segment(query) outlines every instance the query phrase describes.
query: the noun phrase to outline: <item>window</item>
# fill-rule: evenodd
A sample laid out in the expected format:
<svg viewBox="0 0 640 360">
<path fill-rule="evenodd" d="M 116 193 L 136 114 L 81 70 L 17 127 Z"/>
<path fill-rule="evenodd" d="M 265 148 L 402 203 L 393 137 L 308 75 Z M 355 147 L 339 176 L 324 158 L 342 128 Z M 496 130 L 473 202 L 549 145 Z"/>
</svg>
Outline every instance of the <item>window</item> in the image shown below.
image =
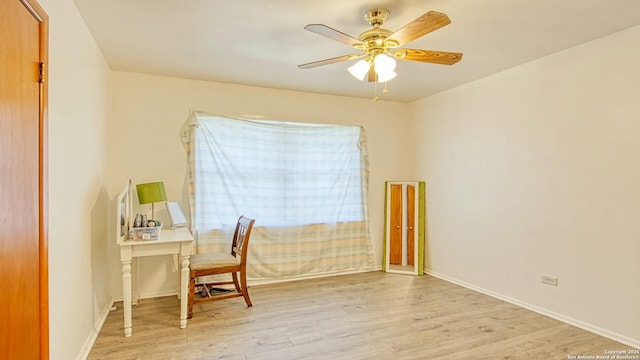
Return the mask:
<svg viewBox="0 0 640 360">
<path fill-rule="evenodd" d="M 372 255 L 368 229 L 366 194 L 368 169 L 364 131 L 360 126 L 343 126 L 240 120 L 197 113 L 191 125 L 189 141 L 193 190 L 192 226 L 198 234 L 198 246 L 210 246 L 223 241 L 240 214 L 257 219 L 251 241 L 250 254 L 258 259 L 257 263 L 269 262 L 269 277 L 273 276 L 274 262 L 283 257 L 282 252 L 303 252 L 307 262 L 317 260 L 326 264 L 326 257 L 339 257 L 343 263 L 344 257 L 352 254 L 355 240 L 361 253 L 355 256 L 365 258 L 366 267 L 372 266 Z M 343 271 L 353 269 L 352 261 L 342 268 L 323 265 L 316 269 L 311 269 L 311 273 Z M 286 268 L 291 269 L 292 259 L 290 255 L 285 256 Z M 295 275 L 305 275 L 308 270 L 294 269 Z M 262 277 L 258 266 L 254 275 Z M 286 271 L 277 277 L 293 275 Z M 273 248 L 281 248 L 276 255 L 272 252 Z M 335 249 L 327 252 L 327 246 Z"/>
</svg>

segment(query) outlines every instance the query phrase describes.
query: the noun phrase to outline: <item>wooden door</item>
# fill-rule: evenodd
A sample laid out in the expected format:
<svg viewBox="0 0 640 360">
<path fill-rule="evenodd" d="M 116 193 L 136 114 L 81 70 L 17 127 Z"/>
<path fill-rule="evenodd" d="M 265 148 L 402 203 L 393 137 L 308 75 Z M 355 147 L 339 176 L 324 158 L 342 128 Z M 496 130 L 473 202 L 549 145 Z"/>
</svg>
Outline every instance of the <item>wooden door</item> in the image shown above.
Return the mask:
<svg viewBox="0 0 640 360">
<path fill-rule="evenodd" d="M 415 186 L 410 184 L 405 185 L 401 184 L 392 184 L 390 187 L 390 230 L 389 232 L 390 240 L 389 244 L 390 248 L 389 263 L 395 265 L 414 265 L 415 227 L 416 229 L 415 198 Z"/>
<path fill-rule="evenodd" d="M 415 185 L 407 185 L 406 200 L 407 221 L 406 224 L 407 230 L 406 234 L 407 242 L 407 264 L 413 266 L 415 262 L 414 260 L 415 248 L 415 230 L 417 226 L 416 222 L 415 211 Z"/>
<path fill-rule="evenodd" d="M 422 275 L 424 270 L 424 260 L 426 201 L 426 182 L 385 182 L 385 231 L 383 259 L 383 270 L 391 272 Z"/>
<path fill-rule="evenodd" d="M 402 230 L 404 221 L 402 207 L 403 209 L 403 196 L 402 185 L 392 184 L 390 188 L 390 208 L 389 219 L 390 223 L 389 234 L 389 247 L 390 252 L 389 259 L 389 264 L 402 265 L 403 232 Z"/>
<path fill-rule="evenodd" d="M 0 359 L 48 359 L 48 285 L 46 231 L 46 122 L 45 109 L 47 102 L 45 78 L 41 73 L 41 64 L 46 64 L 47 50 L 47 16 L 36 3 L 29 0 L 1 0 L 0 5 L 0 288 Z"/>
</svg>

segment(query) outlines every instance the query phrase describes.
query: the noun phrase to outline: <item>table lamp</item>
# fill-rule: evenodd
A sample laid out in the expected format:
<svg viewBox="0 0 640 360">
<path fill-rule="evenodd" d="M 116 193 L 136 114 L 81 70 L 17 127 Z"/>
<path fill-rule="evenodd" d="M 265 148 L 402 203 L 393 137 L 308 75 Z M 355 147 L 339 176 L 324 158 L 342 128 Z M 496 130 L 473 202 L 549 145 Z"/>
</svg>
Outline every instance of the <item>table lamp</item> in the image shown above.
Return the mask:
<svg viewBox="0 0 640 360">
<path fill-rule="evenodd" d="M 158 202 L 162 202 L 167 200 L 166 194 L 163 182 L 151 182 L 153 183 L 137 184 L 136 187 L 139 203 L 142 205 L 151 203 L 152 207 L 152 214 L 151 219 L 155 220 L 154 211 L 154 203 Z"/>
</svg>

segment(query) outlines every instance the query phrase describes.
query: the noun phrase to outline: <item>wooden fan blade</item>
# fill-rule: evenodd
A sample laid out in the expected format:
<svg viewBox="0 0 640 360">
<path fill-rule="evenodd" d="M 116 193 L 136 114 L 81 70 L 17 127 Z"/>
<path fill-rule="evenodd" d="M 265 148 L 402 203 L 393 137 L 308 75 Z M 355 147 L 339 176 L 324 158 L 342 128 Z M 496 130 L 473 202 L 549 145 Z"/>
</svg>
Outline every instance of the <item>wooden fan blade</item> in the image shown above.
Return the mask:
<svg viewBox="0 0 640 360">
<path fill-rule="evenodd" d="M 309 69 L 317 67 L 331 64 L 335 63 L 354 59 L 360 57 L 360 55 L 345 55 L 343 56 L 337 57 L 308 63 L 299 65 L 297 66 L 301 69 Z"/>
<path fill-rule="evenodd" d="M 429 11 L 389 36 L 389 39 L 397 41 L 400 46 L 445 26 L 451 23 L 451 21 L 446 14 L 433 11 Z"/>
<path fill-rule="evenodd" d="M 362 44 L 359 40 L 351 36 L 334 29 L 322 24 L 309 24 L 303 28 L 312 32 L 343 43 L 352 46 Z"/>
<path fill-rule="evenodd" d="M 393 54 L 395 58 L 406 60 L 424 62 L 447 65 L 452 65 L 460 61 L 463 55 L 462 53 L 451 52 L 435 51 L 428 50 L 408 49 L 401 49 Z"/>
</svg>

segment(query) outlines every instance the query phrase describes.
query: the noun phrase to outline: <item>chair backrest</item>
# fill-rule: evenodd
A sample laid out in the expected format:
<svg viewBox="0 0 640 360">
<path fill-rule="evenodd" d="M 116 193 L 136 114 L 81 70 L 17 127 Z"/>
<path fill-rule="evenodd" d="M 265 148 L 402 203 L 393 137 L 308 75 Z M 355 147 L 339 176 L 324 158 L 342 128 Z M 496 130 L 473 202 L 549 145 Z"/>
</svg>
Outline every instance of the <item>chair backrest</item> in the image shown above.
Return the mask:
<svg viewBox="0 0 640 360">
<path fill-rule="evenodd" d="M 254 224 L 255 220 L 244 216 L 240 216 L 237 223 L 234 233 L 232 244 L 231 253 L 234 256 L 238 255 L 242 257 L 242 262 L 245 263 L 248 245 L 251 231 Z"/>
</svg>

